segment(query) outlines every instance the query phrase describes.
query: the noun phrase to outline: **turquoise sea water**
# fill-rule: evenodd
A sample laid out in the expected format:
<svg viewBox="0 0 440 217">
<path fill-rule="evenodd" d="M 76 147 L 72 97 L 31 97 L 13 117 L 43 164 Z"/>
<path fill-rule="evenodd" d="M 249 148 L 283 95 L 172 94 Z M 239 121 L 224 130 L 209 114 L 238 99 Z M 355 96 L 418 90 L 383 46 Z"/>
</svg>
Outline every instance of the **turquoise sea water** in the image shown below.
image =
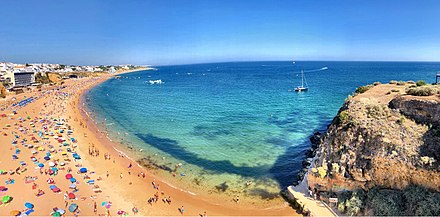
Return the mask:
<svg viewBox="0 0 440 217">
<path fill-rule="evenodd" d="M 206 190 L 218 193 L 242 194 L 248 197 L 269 199 L 294 181 L 297 173 L 301 168 L 301 161 L 305 158 L 304 153 L 310 146 L 308 137 L 318 130 L 324 130 L 331 121 L 347 96 L 353 92 L 358 86 L 372 83 L 376 81 L 385 82 L 392 80 L 425 80 L 433 83 L 436 70 L 440 70 L 440 63 L 414 62 L 295 62 L 242 62 L 238 63 L 219 63 L 175 66 L 161 66 L 154 70 L 137 72 L 123 75 L 121 79 L 110 79 L 86 93 L 88 107 L 102 127 L 107 129 L 114 140 L 121 141 L 137 150 L 137 157 L 145 156 L 164 169 L 158 172 L 171 176 L 169 170 L 174 170 L 177 163 L 183 163 L 176 171 L 178 180 L 174 184 L 192 190 Z M 300 83 L 299 70 L 315 69 L 327 66 L 329 70 L 305 73 L 310 90 L 304 93 L 288 92 Z M 147 81 L 161 79 L 163 84 L 151 84 Z M 252 185 L 248 187 L 243 186 L 246 181 L 252 181 Z"/>
</svg>

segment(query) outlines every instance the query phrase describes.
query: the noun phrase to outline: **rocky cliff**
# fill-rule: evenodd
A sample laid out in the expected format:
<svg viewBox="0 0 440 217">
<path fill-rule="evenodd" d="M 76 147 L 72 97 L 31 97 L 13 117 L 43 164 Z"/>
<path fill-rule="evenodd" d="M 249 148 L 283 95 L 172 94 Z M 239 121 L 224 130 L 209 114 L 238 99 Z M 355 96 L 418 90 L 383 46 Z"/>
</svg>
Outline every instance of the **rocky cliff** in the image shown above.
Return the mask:
<svg viewBox="0 0 440 217">
<path fill-rule="evenodd" d="M 411 184 L 420 185 L 440 192 L 440 93 L 429 96 L 413 96 L 407 95 L 405 90 L 412 84 L 381 84 L 362 89 L 354 96 L 347 99 L 324 135 L 307 177 L 310 186 L 326 191 L 335 191 L 361 189 L 366 190 L 376 186 L 387 188 L 402 189 Z"/>
</svg>

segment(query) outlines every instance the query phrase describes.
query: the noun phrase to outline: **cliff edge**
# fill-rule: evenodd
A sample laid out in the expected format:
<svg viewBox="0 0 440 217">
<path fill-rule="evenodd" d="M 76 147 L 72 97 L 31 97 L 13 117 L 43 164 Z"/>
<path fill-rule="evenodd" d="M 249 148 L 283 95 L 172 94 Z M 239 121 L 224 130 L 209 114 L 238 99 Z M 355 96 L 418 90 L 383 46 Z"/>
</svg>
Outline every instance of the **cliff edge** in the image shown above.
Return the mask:
<svg viewBox="0 0 440 217">
<path fill-rule="evenodd" d="M 440 192 L 440 85 L 431 85 L 424 87 L 418 87 L 412 82 L 400 82 L 391 84 L 376 84 L 358 88 L 354 96 L 349 97 L 345 102 L 325 134 L 321 139 L 320 145 L 307 175 L 308 184 L 312 188 L 316 188 L 321 191 L 327 191 L 338 192 L 346 190 L 352 191 L 358 189 L 367 190 L 378 186 L 391 189 L 403 189 L 410 185 L 422 186 Z M 428 90 L 429 94 L 419 94 L 419 89 L 423 91 Z M 426 96 L 413 96 L 415 95 L 428 95 Z"/>
</svg>

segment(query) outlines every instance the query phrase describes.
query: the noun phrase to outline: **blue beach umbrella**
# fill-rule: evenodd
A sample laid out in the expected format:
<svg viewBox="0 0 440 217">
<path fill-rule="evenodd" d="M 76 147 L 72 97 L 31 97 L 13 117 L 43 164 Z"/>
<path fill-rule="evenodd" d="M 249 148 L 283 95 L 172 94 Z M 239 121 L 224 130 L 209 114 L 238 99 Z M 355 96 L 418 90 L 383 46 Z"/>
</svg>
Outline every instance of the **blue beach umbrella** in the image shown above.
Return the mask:
<svg viewBox="0 0 440 217">
<path fill-rule="evenodd" d="M 51 185 L 49 186 L 51 190 L 55 189 L 57 187 L 55 185 Z"/>
<path fill-rule="evenodd" d="M 54 167 L 50 168 L 54 171 L 58 171 L 58 168 Z"/>
<path fill-rule="evenodd" d="M 76 181 L 76 179 L 74 178 L 70 178 L 70 181 L 73 183 L 77 182 Z"/>
<path fill-rule="evenodd" d="M 34 205 L 32 203 L 26 202 L 25 205 L 26 208 L 30 209 L 34 208 Z"/>
<path fill-rule="evenodd" d="M 82 173 L 86 173 L 87 171 L 87 169 L 85 168 L 81 168 L 80 171 Z"/>
<path fill-rule="evenodd" d="M 40 163 L 39 162 L 38 167 L 44 167 L 44 164 Z"/>
<path fill-rule="evenodd" d="M 77 210 L 78 206 L 76 203 L 73 203 L 69 206 L 68 210 L 73 213 L 74 212 Z"/>
<path fill-rule="evenodd" d="M 50 160 L 50 157 L 49 156 L 45 156 L 44 159 L 44 160 L 48 161 L 46 160 Z"/>
<path fill-rule="evenodd" d="M 73 158 L 77 159 L 81 159 L 81 157 L 77 154 L 75 153 L 71 156 L 73 156 Z"/>
</svg>

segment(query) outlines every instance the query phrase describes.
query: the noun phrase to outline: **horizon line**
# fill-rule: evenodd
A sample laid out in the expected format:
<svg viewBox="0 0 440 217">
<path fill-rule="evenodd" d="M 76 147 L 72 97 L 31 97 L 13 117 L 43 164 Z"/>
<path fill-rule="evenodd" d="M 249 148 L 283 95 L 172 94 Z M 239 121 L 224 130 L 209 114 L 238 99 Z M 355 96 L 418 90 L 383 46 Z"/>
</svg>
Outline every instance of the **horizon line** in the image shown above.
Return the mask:
<svg viewBox="0 0 440 217">
<path fill-rule="evenodd" d="M 211 64 L 216 63 L 220 64 L 223 63 L 235 63 L 256 62 L 391 62 L 389 63 L 396 62 L 418 63 L 440 63 L 440 60 L 435 61 L 427 60 L 239 60 L 237 61 L 224 61 L 202 62 L 189 63 L 175 64 L 141 64 L 140 66 L 144 65 L 157 66 L 173 66 L 194 65 Z"/>
<path fill-rule="evenodd" d="M 9 61 L 4 61 L 0 61 L 1 62 L 5 63 L 24 64 L 57 64 L 69 66 L 73 65 L 74 66 L 116 66 L 123 65 L 146 66 L 173 66 L 192 65 L 211 64 L 218 63 L 216 64 L 227 63 L 234 63 L 257 62 L 396 62 L 419 63 L 440 63 L 440 60 L 247 60 L 225 61 L 215 61 L 205 62 L 205 61 L 189 63 L 173 64 L 150 64 L 152 63 L 142 64 L 127 63 L 121 64 L 82 64 L 78 65 L 74 64 L 43 62 L 29 62 L 21 63 Z"/>
</svg>

